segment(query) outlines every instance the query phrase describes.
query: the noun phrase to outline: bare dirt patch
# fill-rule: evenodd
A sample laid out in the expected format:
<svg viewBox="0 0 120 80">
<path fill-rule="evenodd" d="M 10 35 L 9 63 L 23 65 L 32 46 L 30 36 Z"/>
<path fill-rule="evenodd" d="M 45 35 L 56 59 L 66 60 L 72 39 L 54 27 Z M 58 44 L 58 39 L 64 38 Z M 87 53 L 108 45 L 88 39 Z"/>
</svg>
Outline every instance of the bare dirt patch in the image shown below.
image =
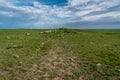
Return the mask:
<svg viewBox="0 0 120 80">
<path fill-rule="evenodd" d="M 14 79 L 19 80 L 84 80 L 78 76 L 80 76 L 80 71 L 81 69 L 79 59 L 71 53 L 72 51 L 65 53 L 64 49 L 56 44 L 54 44 L 52 48 L 48 51 L 46 53 L 46 55 L 45 55 L 38 60 L 38 61 L 33 63 L 32 65 L 25 68 L 22 66 L 28 66 L 26 65 L 30 63 L 28 61 L 24 61 L 21 65 L 16 67 L 16 72 L 14 74 Z M 33 58 L 37 57 L 37 56 L 33 54 L 32 56 Z M 2 74 L 5 78 L 5 72 L 4 72 Z M 37 49 L 37 52 L 39 52 L 39 49 Z M 8 76 L 11 73 L 7 73 Z M 6 80 L 8 80 L 7 77 Z"/>
<path fill-rule="evenodd" d="M 80 65 L 79 67 L 80 63 L 77 57 L 71 54 L 72 53 L 68 54 L 65 54 L 63 48 L 61 47 L 56 46 L 58 45 L 54 45 L 47 53 L 47 55 L 43 56 L 41 60 L 40 58 L 39 65 L 38 63 L 34 63 L 29 70 L 29 71 L 26 72 L 23 78 L 25 80 L 30 80 L 28 79 L 37 80 L 79 80 L 80 78 L 79 79 L 80 74 L 79 73 L 81 68 Z"/>
<path fill-rule="evenodd" d="M 30 72 L 32 76 L 33 77 L 30 77 L 34 79 L 35 77 L 35 80 L 39 79 L 54 80 L 64 80 L 68 79 L 70 80 L 74 80 L 81 79 L 77 76 L 79 76 L 79 72 L 81 67 L 79 65 L 79 61 L 76 56 L 71 55 L 63 54 L 63 49 L 60 47 L 55 47 L 51 49 L 46 56 L 42 58 L 39 64 L 33 64 L 33 65 Z"/>
</svg>

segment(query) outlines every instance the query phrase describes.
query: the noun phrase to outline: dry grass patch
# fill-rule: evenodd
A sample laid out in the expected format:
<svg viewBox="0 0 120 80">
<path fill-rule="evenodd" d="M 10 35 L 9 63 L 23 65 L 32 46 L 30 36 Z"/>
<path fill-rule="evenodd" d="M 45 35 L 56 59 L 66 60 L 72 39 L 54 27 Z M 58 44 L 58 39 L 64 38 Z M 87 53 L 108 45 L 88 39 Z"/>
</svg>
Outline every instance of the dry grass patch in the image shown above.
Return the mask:
<svg viewBox="0 0 120 80">
<path fill-rule="evenodd" d="M 37 71 L 36 72 L 40 71 L 44 73 L 45 74 L 38 75 L 41 76 L 43 78 L 47 78 L 49 80 L 49 79 L 60 80 L 64 80 L 68 77 L 72 78 L 70 79 L 74 78 L 75 77 L 72 77 L 73 75 L 78 74 L 79 74 L 80 68 L 79 60 L 77 59 L 78 58 L 72 55 L 69 55 L 63 54 L 63 52 L 62 48 L 58 47 L 55 47 L 49 51 L 48 54 L 49 55 L 47 55 L 41 59 L 40 64 L 38 66 L 39 66 Z M 36 69 L 37 66 L 35 65 L 34 64 L 35 71 Z M 76 76 L 75 79 L 76 78 L 77 78 Z"/>
</svg>

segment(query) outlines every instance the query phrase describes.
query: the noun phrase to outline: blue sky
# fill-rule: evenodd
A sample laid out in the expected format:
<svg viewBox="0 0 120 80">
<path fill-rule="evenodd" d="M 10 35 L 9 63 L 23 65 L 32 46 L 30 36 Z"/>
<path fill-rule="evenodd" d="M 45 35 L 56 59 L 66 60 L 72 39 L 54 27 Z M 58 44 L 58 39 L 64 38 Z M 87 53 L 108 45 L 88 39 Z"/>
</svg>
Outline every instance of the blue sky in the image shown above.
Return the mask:
<svg viewBox="0 0 120 80">
<path fill-rule="evenodd" d="M 120 29 L 120 0 L 0 0 L 0 28 L 36 28 L 40 29 L 47 28 L 56 28 L 65 27 L 70 28 L 89 29 L 103 29 L 107 28 L 108 29 Z"/>
</svg>

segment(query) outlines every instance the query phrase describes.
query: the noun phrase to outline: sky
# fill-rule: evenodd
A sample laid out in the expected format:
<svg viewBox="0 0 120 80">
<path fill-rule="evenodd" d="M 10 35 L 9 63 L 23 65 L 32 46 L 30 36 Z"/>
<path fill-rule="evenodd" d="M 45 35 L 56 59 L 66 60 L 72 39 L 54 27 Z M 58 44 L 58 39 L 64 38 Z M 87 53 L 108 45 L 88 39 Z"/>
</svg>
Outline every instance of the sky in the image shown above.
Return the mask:
<svg viewBox="0 0 120 80">
<path fill-rule="evenodd" d="M 87 29 L 120 29 L 120 0 L 0 0 L 0 28 L 9 28 L 7 29 L 13 28 L 17 29 L 15 28 L 21 29 L 19 28 L 34 29 L 42 29 L 55 28 L 59 28 L 63 27 L 68 28 Z"/>
</svg>

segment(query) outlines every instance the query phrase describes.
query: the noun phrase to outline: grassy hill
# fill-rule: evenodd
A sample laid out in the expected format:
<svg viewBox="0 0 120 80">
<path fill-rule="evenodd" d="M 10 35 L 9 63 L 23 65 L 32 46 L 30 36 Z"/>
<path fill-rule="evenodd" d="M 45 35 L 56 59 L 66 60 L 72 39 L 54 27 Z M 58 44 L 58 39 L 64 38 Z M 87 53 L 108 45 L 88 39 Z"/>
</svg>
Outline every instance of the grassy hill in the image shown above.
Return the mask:
<svg viewBox="0 0 120 80">
<path fill-rule="evenodd" d="M 0 80 L 120 80 L 120 30 L 76 30 L 64 29 L 60 28 L 62 29 L 52 30 L 0 30 Z"/>
</svg>

